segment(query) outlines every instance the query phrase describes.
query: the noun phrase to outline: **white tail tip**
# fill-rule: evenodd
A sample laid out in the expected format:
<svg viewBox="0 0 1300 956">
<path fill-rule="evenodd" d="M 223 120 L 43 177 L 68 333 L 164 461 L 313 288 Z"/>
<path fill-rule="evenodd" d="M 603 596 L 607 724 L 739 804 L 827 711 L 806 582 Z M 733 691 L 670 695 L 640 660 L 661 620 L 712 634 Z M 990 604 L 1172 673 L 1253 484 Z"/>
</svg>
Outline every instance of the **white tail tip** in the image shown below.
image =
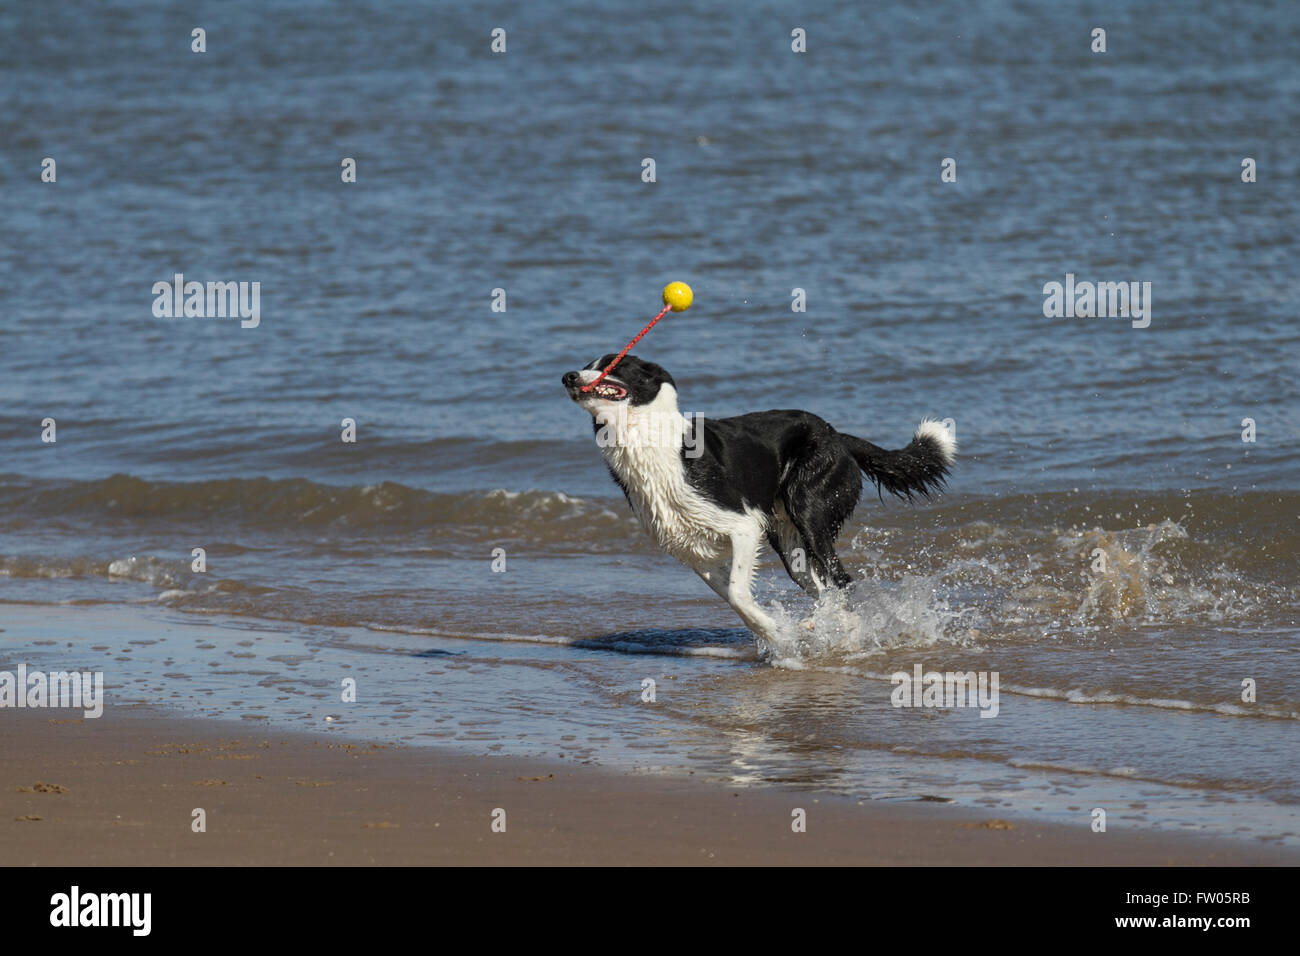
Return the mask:
<svg viewBox="0 0 1300 956">
<path fill-rule="evenodd" d="M 924 419 L 917 427 L 914 438 L 919 439 L 931 439 L 937 446 L 946 464 L 951 464 L 955 459 L 957 452 L 957 443 L 953 432 L 942 422 L 929 419 Z"/>
</svg>

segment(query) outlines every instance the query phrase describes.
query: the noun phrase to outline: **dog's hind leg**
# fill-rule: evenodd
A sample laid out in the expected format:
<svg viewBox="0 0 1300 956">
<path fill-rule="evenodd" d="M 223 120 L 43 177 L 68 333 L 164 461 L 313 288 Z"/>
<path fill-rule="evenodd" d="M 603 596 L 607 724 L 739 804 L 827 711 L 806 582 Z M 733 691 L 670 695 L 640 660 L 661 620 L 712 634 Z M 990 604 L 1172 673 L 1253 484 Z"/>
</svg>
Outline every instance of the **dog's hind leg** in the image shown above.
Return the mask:
<svg viewBox="0 0 1300 956">
<path fill-rule="evenodd" d="M 828 544 L 820 554 L 820 562 L 827 568 L 836 587 L 843 589 L 853 583 L 854 578 L 843 566 L 837 554 L 833 548 L 833 544 Z"/>
<path fill-rule="evenodd" d="M 821 582 L 826 582 L 838 588 L 847 587 L 854 580 L 842 565 L 835 551 L 835 541 L 842 526 L 855 507 L 861 490 L 861 476 L 855 462 L 839 444 L 824 444 L 796 467 L 783 489 L 784 508 L 792 525 L 807 547 L 808 566 Z"/>
<path fill-rule="evenodd" d="M 846 588 L 854 581 L 853 577 L 843 566 L 834 548 L 836 532 L 821 532 L 812 536 L 809 552 L 809 566 L 815 576 L 819 572 L 836 588 Z M 819 584 L 823 578 L 818 577 Z"/>
<path fill-rule="evenodd" d="M 797 585 L 814 598 L 820 597 L 826 586 L 822 578 L 812 566 L 807 543 L 794 525 L 782 504 L 777 502 L 774 512 L 775 522 L 767 534 L 768 542 L 781 560 L 789 576 Z"/>
</svg>

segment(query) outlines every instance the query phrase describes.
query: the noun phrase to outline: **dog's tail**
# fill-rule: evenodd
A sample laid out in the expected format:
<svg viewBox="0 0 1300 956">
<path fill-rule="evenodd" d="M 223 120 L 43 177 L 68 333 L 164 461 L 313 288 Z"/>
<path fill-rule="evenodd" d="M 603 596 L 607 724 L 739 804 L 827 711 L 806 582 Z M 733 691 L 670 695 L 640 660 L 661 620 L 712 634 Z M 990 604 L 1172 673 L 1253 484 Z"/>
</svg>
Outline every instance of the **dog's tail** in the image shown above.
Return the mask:
<svg viewBox="0 0 1300 956">
<path fill-rule="evenodd" d="M 927 499 L 941 491 L 955 459 L 957 449 L 955 438 L 942 423 L 925 418 L 919 425 L 911 442 L 902 449 L 889 451 L 854 436 L 840 433 L 841 439 L 861 469 L 876 484 L 880 497 L 885 491 L 911 502 L 917 496 Z"/>
</svg>

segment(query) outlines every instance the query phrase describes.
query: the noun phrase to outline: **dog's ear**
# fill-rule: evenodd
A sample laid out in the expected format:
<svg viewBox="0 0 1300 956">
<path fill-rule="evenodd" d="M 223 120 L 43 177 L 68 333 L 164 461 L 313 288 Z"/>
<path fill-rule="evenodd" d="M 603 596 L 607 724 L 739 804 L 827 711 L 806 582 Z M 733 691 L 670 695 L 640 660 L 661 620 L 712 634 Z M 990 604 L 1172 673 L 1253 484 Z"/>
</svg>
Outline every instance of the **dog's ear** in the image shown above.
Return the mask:
<svg viewBox="0 0 1300 956">
<path fill-rule="evenodd" d="M 676 388 L 676 383 L 671 374 L 664 368 L 656 363 L 641 361 L 641 365 L 644 373 L 650 378 L 656 382 L 669 384 Z"/>
</svg>

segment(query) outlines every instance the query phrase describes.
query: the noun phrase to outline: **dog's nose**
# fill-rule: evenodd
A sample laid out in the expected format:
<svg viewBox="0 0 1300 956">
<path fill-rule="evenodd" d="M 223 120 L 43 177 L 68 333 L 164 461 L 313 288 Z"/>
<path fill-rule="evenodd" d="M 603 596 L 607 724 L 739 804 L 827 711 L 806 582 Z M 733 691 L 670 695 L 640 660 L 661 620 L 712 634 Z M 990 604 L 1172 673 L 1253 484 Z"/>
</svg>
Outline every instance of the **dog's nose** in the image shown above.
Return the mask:
<svg viewBox="0 0 1300 956">
<path fill-rule="evenodd" d="M 580 376 L 578 372 L 572 371 L 563 375 L 562 380 L 562 384 L 566 387 L 571 387 L 577 385 L 580 380 Z"/>
</svg>

